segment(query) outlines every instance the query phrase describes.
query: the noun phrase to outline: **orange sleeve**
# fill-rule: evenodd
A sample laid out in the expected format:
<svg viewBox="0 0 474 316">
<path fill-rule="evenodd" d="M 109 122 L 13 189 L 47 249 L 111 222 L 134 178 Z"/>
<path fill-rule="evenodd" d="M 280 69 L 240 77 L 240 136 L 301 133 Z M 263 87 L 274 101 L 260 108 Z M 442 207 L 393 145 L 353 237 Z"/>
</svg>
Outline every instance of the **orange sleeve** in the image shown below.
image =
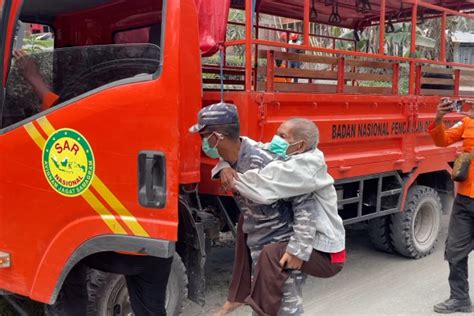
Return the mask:
<svg viewBox="0 0 474 316">
<path fill-rule="evenodd" d="M 42 105 L 41 106 L 42 110 L 46 110 L 48 109 L 52 106 L 59 100 L 59 96 L 52 92 L 48 92 L 44 97 L 42 101 Z"/>
<path fill-rule="evenodd" d="M 457 123 L 452 127 L 446 130 L 444 123 L 438 126 L 431 125 L 429 129 L 429 132 L 436 146 L 441 147 L 445 147 L 462 140 L 462 136 L 464 131 L 464 120 Z"/>
</svg>

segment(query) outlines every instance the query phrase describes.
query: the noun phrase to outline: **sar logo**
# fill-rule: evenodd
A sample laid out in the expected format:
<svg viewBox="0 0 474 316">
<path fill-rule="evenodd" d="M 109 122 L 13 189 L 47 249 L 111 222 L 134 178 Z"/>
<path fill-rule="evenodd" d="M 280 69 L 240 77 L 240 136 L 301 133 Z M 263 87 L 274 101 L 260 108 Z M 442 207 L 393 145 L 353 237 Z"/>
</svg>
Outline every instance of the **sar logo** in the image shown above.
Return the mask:
<svg viewBox="0 0 474 316">
<path fill-rule="evenodd" d="M 89 144 L 82 134 L 72 129 L 60 129 L 51 134 L 47 140 L 43 149 L 43 169 L 47 180 L 54 190 L 64 196 L 71 197 L 81 195 L 91 184 L 94 176 L 95 164 L 93 153 Z"/>
</svg>

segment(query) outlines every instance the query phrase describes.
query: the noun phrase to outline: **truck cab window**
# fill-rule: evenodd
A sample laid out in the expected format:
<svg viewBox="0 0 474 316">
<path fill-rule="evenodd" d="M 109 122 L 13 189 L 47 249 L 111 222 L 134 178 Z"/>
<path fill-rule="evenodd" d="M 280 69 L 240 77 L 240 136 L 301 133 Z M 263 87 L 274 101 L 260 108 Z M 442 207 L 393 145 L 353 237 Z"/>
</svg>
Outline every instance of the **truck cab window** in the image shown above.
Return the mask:
<svg viewBox="0 0 474 316">
<path fill-rule="evenodd" d="M 147 75 L 156 73 L 160 68 L 161 25 L 162 3 L 154 4 L 156 12 L 154 21 L 144 21 L 143 26 L 131 28 L 115 30 L 115 24 L 102 17 L 108 14 L 103 6 L 104 0 L 92 0 L 82 4 L 69 4 L 64 7 L 45 8 L 41 0 L 25 0 L 20 17 L 25 20 L 16 38 L 22 42 L 17 43 L 12 54 L 12 61 L 7 83 L 7 88 L 3 114 L 2 129 L 63 103 L 78 97 L 84 97 L 99 88 L 113 84 L 121 84 L 125 79 L 138 78 L 151 78 Z M 47 15 L 54 11 L 58 18 L 52 20 L 52 25 L 47 26 L 29 22 L 30 17 L 41 18 L 42 11 Z M 92 22 L 84 26 L 79 26 L 74 21 L 83 17 L 85 11 L 90 13 Z M 138 18 L 132 15 L 128 17 L 116 16 L 117 21 Z M 54 32 L 62 35 L 57 39 Z M 60 17 L 67 12 L 67 18 Z M 113 5 L 115 1 L 107 1 Z M 46 6 L 54 2 L 47 2 Z M 118 6 L 121 1 L 116 1 Z"/>
<path fill-rule="evenodd" d="M 11 67 L 6 85 L 6 95 L 4 104 L 3 119 L 3 128 L 39 112 L 41 101 L 32 85 L 31 81 L 40 80 L 49 87 L 52 81 L 52 70 L 53 66 L 51 57 L 54 49 L 54 34 L 49 32 L 43 32 L 45 26 L 37 24 L 19 23 L 15 39 L 14 50 L 12 54 L 12 60 Z"/>
<path fill-rule="evenodd" d="M 161 24 L 156 24 L 151 26 L 140 28 L 128 30 L 119 31 L 115 33 L 114 38 L 114 44 L 149 43 L 154 44 L 160 47 L 161 39 Z"/>
</svg>

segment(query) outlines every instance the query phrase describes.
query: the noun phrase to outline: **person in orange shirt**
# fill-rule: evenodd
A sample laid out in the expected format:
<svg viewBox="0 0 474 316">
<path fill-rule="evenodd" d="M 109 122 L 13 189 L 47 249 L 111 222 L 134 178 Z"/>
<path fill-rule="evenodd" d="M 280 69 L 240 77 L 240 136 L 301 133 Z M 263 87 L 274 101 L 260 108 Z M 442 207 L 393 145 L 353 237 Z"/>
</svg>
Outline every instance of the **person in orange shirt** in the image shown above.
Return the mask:
<svg viewBox="0 0 474 316">
<path fill-rule="evenodd" d="M 286 83 L 291 82 L 291 80 L 290 78 L 280 77 L 274 77 L 274 82 L 277 83 Z M 285 64 L 280 59 L 276 59 L 275 62 L 276 66 L 279 68 L 286 68 Z"/>
<path fill-rule="evenodd" d="M 453 207 L 450 220 L 445 252 L 445 259 L 449 264 L 449 274 L 450 298 L 445 301 L 438 304 L 434 305 L 434 311 L 438 313 L 450 313 L 461 312 L 470 313 L 472 310 L 472 305 L 469 294 L 468 273 L 468 257 L 474 246 L 474 167 L 472 161 L 467 179 L 459 183 L 457 195 Z M 436 146 L 445 147 L 462 140 L 462 145 L 463 151 L 469 153 L 474 150 L 474 101 L 467 100 L 464 102 L 472 107 L 468 112 L 462 114 L 467 116 L 448 130 L 443 123 L 443 117 L 447 114 L 454 111 L 454 105 L 452 100 L 447 99 L 443 99 L 437 109 L 435 121 L 430 128 L 429 132 Z"/>
<path fill-rule="evenodd" d="M 59 96 L 50 90 L 40 73 L 38 67 L 34 61 L 34 60 L 29 57 L 27 53 L 22 50 L 17 50 L 13 52 L 13 56 L 23 77 L 30 83 L 34 91 L 42 101 L 41 108 L 42 111 L 49 109 L 52 106 L 59 100 Z"/>
</svg>

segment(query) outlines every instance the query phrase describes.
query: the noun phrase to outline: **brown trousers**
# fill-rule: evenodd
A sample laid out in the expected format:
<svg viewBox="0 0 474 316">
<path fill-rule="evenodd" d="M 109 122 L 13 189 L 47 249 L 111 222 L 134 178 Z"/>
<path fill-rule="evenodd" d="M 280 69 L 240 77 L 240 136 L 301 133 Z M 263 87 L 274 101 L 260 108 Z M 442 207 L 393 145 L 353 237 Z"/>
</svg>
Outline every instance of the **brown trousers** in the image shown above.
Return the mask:
<svg viewBox="0 0 474 316">
<path fill-rule="evenodd" d="M 279 262 L 286 250 L 288 242 L 275 243 L 264 246 L 257 262 L 253 278 L 252 277 L 252 262 L 249 249 L 246 242 L 247 238 L 246 234 L 242 230 L 243 217 L 241 214 L 237 227 L 237 235 L 235 249 L 235 259 L 232 279 L 228 295 L 228 301 L 235 302 L 247 303 L 260 315 L 277 315 L 280 308 L 283 295 L 283 286 L 289 275 L 287 271 L 280 266 Z M 331 263 L 330 255 L 313 249 L 310 259 L 302 265 L 302 271 L 311 276 L 321 278 L 329 278 L 340 272 L 343 268 L 343 264 L 335 264 Z"/>
</svg>

